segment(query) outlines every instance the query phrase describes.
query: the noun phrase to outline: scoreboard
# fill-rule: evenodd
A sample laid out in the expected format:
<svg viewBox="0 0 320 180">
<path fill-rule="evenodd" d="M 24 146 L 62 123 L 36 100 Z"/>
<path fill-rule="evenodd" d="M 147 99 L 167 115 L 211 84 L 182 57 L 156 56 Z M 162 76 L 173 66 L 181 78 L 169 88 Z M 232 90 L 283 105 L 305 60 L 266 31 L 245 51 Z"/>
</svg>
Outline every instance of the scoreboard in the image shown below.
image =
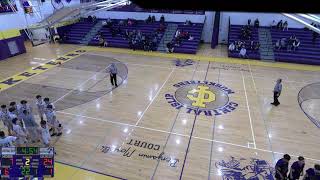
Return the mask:
<svg viewBox="0 0 320 180">
<path fill-rule="evenodd" d="M 0 149 L 0 179 L 11 179 L 28 178 L 32 179 L 35 178 L 42 179 L 45 177 L 54 177 L 54 148 L 52 147 L 47 148 L 31 147 L 4 147 Z"/>
</svg>

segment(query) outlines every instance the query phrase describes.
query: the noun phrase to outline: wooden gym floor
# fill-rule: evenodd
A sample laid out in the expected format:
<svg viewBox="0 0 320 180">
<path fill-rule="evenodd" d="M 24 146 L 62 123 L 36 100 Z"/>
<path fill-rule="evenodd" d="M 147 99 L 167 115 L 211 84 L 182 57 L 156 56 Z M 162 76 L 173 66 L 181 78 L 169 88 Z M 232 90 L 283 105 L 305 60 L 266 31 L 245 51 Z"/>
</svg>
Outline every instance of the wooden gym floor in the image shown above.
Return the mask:
<svg viewBox="0 0 320 180">
<path fill-rule="evenodd" d="M 56 179 L 160 179 L 211 179 L 216 180 L 225 178 L 234 179 L 256 177 L 260 179 L 271 179 L 275 162 L 285 153 L 292 155 L 292 163 L 300 154 L 306 158 L 306 168 L 312 167 L 314 163 L 320 163 L 319 129 L 305 116 L 297 101 L 298 92 L 305 86 L 318 81 L 320 76 L 318 67 L 276 63 L 263 63 L 245 60 L 231 60 L 227 58 L 216 59 L 208 57 L 188 55 L 172 55 L 116 49 L 85 47 L 80 47 L 87 52 L 61 64 L 5 90 L 0 93 L 0 102 L 27 98 L 31 103 L 34 96 L 39 93 L 44 97 L 49 96 L 58 106 L 57 116 L 64 126 L 63 135 L 59 138 L 53 138 L 52 144 L 57 152 Z M 235 92 L 229 95 L 229 101 L 239 105 L 225 114 L 209 116 L 187 112 L 186 108 L 176 109 L 166 100 L 166 94 L 174 94 L 177 89 L 173 84 L 192 80 L 216 82 Z M 7 78 L 30 67 L 37 66 L 79 47 L 71 45 L 43 45 L 34 48 L 26 54 L 0 62 L 1 78 Z M 128 69 L 128 76 L 118 88 L 111 90 L 108 76 L 100 67 L 108 64 L 112 60 L 123 63 Z M 283 92 L 280 98 L 281 105 L 277 107 L 271 106 L 274 83 L 279 78 L 283 78 Z M 173 61 L 177 58 L 194 58 L 194 65 L 183 67 L 176 67 Z"/>
</svg>

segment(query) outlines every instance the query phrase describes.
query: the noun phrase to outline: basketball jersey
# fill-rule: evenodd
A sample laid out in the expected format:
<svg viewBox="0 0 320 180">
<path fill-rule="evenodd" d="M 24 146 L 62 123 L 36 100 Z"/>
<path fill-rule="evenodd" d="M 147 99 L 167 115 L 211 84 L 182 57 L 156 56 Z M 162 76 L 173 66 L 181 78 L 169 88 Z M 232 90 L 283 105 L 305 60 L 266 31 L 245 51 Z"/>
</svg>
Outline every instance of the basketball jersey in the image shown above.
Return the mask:
<svg viewBox="0 0 320 180">
<path fill-rule="evenodd" d="M 12 144 L 17 138 L 13 136 L 8 136 L 2 139 L 0 137 L 0 147 L 11 147 L 14 145 Z"/>
<path fill-rule="evenodd" d="M 19 125 L 15 125 L 14 123 L 13 128 L 13 130 L 17 135 L 18 136 L 24 135 L 25 134 L 21 126 Z"/>
</svg>

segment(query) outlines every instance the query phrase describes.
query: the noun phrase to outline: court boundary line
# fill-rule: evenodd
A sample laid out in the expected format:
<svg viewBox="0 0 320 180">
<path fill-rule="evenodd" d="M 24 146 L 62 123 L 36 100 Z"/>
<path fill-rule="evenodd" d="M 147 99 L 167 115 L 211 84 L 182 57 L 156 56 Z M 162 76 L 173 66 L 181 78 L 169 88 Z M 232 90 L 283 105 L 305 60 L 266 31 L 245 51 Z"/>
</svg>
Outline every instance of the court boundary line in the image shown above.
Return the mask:
<svg viewBox="0 0 320 180">
<path fill-rule="evenodd" d="M 130 124 L 119 122 L 109 120 L 98 118 L 81 115 L 74 114 L 72 113 L 57 111 L 57 113 L 61 114 L 65 114 L 65 115 L 81 117 L 95 120 L 109 123 L 114 124 L 132 127 L 136 127 L 138 128 L 147 130 L 152 131 L 164 133 L 171 134 L 175 135 L 189 138 L 189 135 L 182 134 L 173 132 L 168 132 L 168 131 L 151 128 Z M 277 152 L 264 149 L 256 148 L 256 149 L 243 145 L 216 140 L 212 140 L 205 138 L 194 136 L 193 137 L 193 138 L 198 139 L 205 141 L 212 141 L 214 142 L 228 145 L 233 146 L 245 148 L 247 149 L 258 150 L 266 152 L 281 154 L 285 154 L 286 153 Z M 320 162 L 320 159 L 317 159 L 303 156 L 306 158 L 304 159 L 307 159 Z M 300 155 L 296 155 L 290 154 L 291 155 L 297 157 Z"/>
<path fill-rule="evenodd" d="M 259 96 L 255 81 L 253 75 L 250 63 L 248 63 L 249 71 L 250 69 L 251 79 L 252 81 L 254 86 L 255 92 L 255 93 L 258 98 L 257 100 L 259 104 L 259 108 L 258 108 L 264 123 L 265 129 L 267 133 L 267 139 L 268 137 L 270 151 L 272 152 L 273 162 L 274 160 L 273 164 L 275 162 L 275 158 L 272 144 L 269 134 L 270 130 L 269 131 L 269 127 L 266 123 L 266 118 L 263 114 L 262 107 L 261 108 L 262 104 L 260 98 L 260 94 Z"/>
<path fill-rule="evenodd" d="M 78 169 L 83 170 L 94 173 L 109 177 L 110 177 L 122 180 L 128 180 L 123 178 L 122 178 L 112 175 L 104 173 L 89 169 L 81 167 L 67 163 L 59 161 L 55 161 L 56 163 L 72 167 Z"/>
<path fill-rule="evenodd" d="M 248 100 L 247 92 L 246 88 L 245 81 L 243 74 L 243 72 L 241 72 L 242 79 L 244 92 L 245 94 L 247 108 L 249 119 L 251 131 L 252 138 L 254 147 L 255 150 L 256 148 L 256 143 L 255 136 L 253 128 L 251 113 L 250 106 Z"/>
</svg>

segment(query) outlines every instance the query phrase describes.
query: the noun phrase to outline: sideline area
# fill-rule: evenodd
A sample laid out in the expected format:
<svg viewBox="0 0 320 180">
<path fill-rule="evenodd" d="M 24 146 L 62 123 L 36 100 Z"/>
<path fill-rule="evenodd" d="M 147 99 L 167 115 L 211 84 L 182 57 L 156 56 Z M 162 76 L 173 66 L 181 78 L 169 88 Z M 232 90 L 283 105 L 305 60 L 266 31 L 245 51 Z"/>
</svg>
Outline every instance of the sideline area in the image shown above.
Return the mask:
<svg viewBox="0 0 320 180">
<path fill-rule="evenodd" d="M 249 64 L 253 66 L 259 66 L 276 68 L 280 68 L 292 70 L 316 71 L 320 71 L 320 66 L 316 66 L 300 64 L 287 63 L 277 62 L 266 62 L 259 60 L 255 60 L 247 59 L 247 60 L 235 58 L 221 57 L 213 57 L 196 55 L 190 54 L 186 54 L 174 53 L 170 54 L 158 52 L 152 52 L 140 51 L 138 50 L 134 51 L 130 49 L 114 48 L 101 48 L 93 46 L 86 46 L 80 49 L 84 49 L 88 51 L 101 51 L 106 52 L 121 53 L 135 55 L 140 55 L 158 57 L 169 58 L 188 59 L 206 61 L 225 63 L 236 64 L 242 64 L 244 65 Z"/>
</svg>

